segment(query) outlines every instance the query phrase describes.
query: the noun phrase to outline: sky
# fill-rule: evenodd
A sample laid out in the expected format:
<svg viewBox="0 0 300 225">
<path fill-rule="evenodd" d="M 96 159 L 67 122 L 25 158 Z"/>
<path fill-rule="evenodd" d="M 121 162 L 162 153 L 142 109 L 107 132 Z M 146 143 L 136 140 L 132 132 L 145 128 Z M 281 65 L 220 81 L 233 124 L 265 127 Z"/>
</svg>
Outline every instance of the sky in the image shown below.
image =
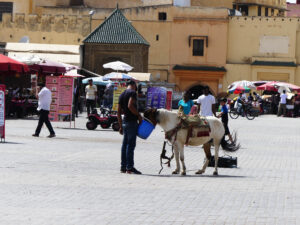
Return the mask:
<svg viewBox="0 0 300 225">
<path fill-rule="evenodd" d="M 287 2 L 296 3 L 296 0 L 287 0 Z"/>
</svg>

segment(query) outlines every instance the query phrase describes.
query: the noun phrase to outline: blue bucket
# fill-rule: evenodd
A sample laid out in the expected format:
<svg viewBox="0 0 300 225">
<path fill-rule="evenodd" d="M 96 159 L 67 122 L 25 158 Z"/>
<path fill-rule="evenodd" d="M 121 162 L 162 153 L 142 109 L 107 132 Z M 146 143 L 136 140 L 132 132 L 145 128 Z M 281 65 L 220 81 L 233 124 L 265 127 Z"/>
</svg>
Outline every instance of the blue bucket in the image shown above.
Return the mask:
<svg viewBox="0 0 300 225">
<path fill-rule="evenodd" d="M 140 125 L 139 124 L 138 131 L 138 137 L 142 138 L 143 139 L 147 139 L 150 135 L 154 129 L 155 127 L 151 122 L 145 119 L 144 119 Z"/>
</svg>

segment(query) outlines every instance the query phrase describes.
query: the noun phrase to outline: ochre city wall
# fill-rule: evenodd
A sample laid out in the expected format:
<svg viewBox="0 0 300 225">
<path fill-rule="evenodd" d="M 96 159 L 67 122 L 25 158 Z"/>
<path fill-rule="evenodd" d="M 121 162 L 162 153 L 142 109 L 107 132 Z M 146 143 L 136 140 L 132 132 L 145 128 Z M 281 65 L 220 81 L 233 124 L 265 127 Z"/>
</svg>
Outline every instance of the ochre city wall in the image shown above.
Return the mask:
<svg viewBox="0 0 300 225">
<path fill-rule="evenodd" d="M 300 40 L 297 33 L 298 27 L 300 24 L 299 19 L 293 18 L 286 18 L 272 17 L 268 18 L 262 17 L 232 17 L 229 19 L 228 36 L 228 43 L 227 62 L 232 63 L 249 63 L 252 57 L 259 57 L 282 58 L 290 58 L 294 59 L 300 57 L 300 51 L 295 51 L 300 44 Z M 260 41 L 262 36 L 288 37 L 289 41 L 288 53 L 266 53 L 260 52 Z"/>
<path fill-rule="evenodd" d="M 219 7 L 232 8 L 233 2 L 233 0 L 208 0 L 210 1 L 204 0 L 191 0 L 191 6 L 195 6 L 210 7 Z"/>
<path fill-rule="evenodd" d="M 31 43 L 71 44 L 80 44 L 84 37 L 86 37 L 90 32 L 90 16 L 83 16 L 79 17 L 75 16 L 53 15 L 44 15 L 40 16 L 31 14 L 32 15 L 25 16 L 25 14 L 15 14 L 13 21 L 10 14 L 3 14 L 3 19 L 0 25 L 1 32 L 0 33 L 0 42 L 18 42 L 24 36 L 29 36 Z"/>
<path fill-rule="evenodd" d="M 231 83 L 237 80 L 282 80 L 300 85 L 300 70 L 298 65 L 300 64 L 300 34 L 299 30 L 300 26 L 300 19 L 296 18 L 262 17 L 234 17 L 229 18 L 228 33 L 228 41 L 227 62 L 226 66 L 227 72 L 223 81 L 223 86 L 225 89 Z M 255 61 L 265 61 L 274 63 L 279 62 L 285 62 L 294 63 L 298 66 L 284 66 L 250 65 Z M 264 41 L 269 39 L 271 41 L 267 47 L 273 51 L 271 52 L 264 49 Z M 272 44 L 272 37 L 274 41 Z"/>
</svg>

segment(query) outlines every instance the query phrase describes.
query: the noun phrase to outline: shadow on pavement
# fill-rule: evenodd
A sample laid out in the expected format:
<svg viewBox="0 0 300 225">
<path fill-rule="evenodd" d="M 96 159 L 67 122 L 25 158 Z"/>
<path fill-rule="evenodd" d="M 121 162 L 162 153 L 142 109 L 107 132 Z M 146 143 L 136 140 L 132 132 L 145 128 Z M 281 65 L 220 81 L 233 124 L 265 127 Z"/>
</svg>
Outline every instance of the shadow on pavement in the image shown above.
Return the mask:
<svg viewBox="0 0 300 225">
<path fill-rule="evenodd" d="M 100 129 L 102 130 L 98 129 L 94 130 L 90 130 L 82 128 L 67 128 L 59 127 L 55 127 L 55 129 L 59 129 L 74 130 L 81 130 L 95 132 L 100 132 L 98 131 L 102 132 L 100 131 L 105 132 L 116 132 L 118 131 L 114 131 L 111 129 Z"/>
<path fill-rule="evenodd" d="M 10 142 L 4 141 L 6 142 L 1 142 L 0 145 L 3 144 L 25 144 L 23 143 L 14 142 Z"/>
<path fill-rule="evenodd" d="M 60 127 L 56 127 L 56 129 L 60 129 L 73 130 L 86 130 L 88 129 L 78 128 L 70 128 Z"/>
<path fill-rule="evenodd" d="M 179 177 L 186 178 L 184 177 L 189 178 L 197 178 L 201 177 L 210 178 L 247 178 L 247 176 L 242 176 L 226 175 L 221 175 L 215 176 L 211 174 L 212 175 L 207 174 L 209 175 L 199 175 L 193 174 L 195 175 L 190 175 L 188 174 L 184 176 L 182 175 L 173 175 L 171 174 L 167 175 L 169 174 L 164 175 L 156 174 L 142 174 L 142 176 L 160 177 L 170 177 L 177 178 Z"/>
</svg>

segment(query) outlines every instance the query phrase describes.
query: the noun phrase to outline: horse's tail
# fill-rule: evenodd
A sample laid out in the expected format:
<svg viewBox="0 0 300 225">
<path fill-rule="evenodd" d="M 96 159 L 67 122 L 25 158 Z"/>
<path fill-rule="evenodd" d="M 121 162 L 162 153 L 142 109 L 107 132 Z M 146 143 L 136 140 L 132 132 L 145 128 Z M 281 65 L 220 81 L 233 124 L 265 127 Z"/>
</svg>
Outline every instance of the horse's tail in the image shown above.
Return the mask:
<svg viewBox="0 0 300 225">
<path fill-rule="evenodd" d="M 225 134 L 223 137 L 221 141 L 221 147 L 222 145 L 223 150 L 231 152 L 234 152 L 240 149 L 240 145 L 241 144 L 237 143 L 237 136 L 235 132 L 232 136 L 233 138 L 233 143 L 229 143 L 229 142 L 225 140 Z"/>
</svg>

